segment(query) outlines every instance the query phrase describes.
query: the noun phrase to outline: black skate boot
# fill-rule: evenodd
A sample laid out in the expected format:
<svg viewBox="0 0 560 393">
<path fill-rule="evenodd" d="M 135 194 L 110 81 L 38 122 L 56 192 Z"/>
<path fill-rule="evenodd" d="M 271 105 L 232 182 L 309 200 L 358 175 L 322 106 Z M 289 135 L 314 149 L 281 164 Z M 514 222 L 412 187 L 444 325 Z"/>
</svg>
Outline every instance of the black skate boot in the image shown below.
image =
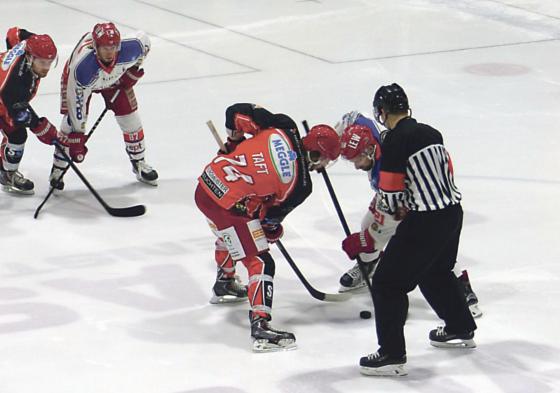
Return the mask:
<svg viewBox="0 0 560 393">
<path fill-rule="evenodd" d="M 223 278 L 218 272 L 218 276 L 212 290 L 213 295 L 209 302 L 212 304 L 236 303 L 245 301 L 248 299 L 246 286 L 240 283 L 237 277 L 227 278 Z"/>
<path fill-rule="evenodd" d="M 433 330 L 429 334 L 430 344 L 436 347 L 443 348 L 475 348 L 476 344 L 473 339 L 474 337 L 474 333 L 473 331 L 465 333 L 455 334 L 449 333 L 446 331 L 444 326 L 440 326 Z"/>
<path fill-rule="evenodd" d="M 130 160 L 133 168 L 133 172 L 138 180 L 142 182 L 153 186 L 157 186 L 158 172 L 150 166 L 143 160 Z"/>
<path fill-rule="evenodd" d="M 257 316 L 254 319 L 251 310 L 249 316 L 251 323 L 251 334 L 253 341 L 253 352 L 269 352 L 296 349 L 296 339 L 293 333 L 277 330 L 271 327 L 269 322 L 270 316 L 268 318 Z"/>
<path fill-rule="evenodd" d="M 358 262 L 352 268 L 342 275 L 339 281 L 340 283 L 339 293 L 357 290 L 366 286 L 366 282 L 363 278 Z M 368 274 L 368 280 L 373 276 L 374 269 L 379 259 L 378 258 L 370 262 L 364 262 L 363 264 Z"/>
<path fill-rule="evenodd" d="M 50 186 L 56 190 L 61 191 L 64 189 L 64 182 L 62 176 L 64 172 L 64 168 L 56 167 L 58 166 L 53 165 L 50 172 L 49 181 Z"/>
<path fill-rule="evenodd" d="M 360 372 L 365 375 L 376 376 L 403 376 L 408 374 L 404 366 L 407 362 L 406 355 L 399 357 L 392 357 L 388 355 L 382 354 L 378 351 L 360 359 Z"/>
<path fill-rule="evenodd" d="M 0 184 L 2 184 L 2 189 L 6 192 L 25 195 L 30 195 L 34 194 L 34 184 L 31 180 L 27 179 L 18 171 L 7 171 L 0 167 Z"/>
<path fill-rule="evenodd" d="M 458 279 L 464 291 L 465 298 L 470 311 L 473 318 L 478 318 L 482 316 L 482 312 L 478 306 L 478 299 L 476 295 L 472 289 L 467 271 L 464 269 Z"/>
</svg>

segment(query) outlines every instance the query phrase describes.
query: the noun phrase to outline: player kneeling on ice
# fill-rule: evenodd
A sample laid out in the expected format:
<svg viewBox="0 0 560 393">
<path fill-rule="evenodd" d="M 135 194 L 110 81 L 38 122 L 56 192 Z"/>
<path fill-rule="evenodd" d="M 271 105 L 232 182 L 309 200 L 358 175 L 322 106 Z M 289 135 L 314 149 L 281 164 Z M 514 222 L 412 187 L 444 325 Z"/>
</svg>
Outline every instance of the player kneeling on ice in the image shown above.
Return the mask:
<svg viewBox="0 0 560 393">
<path fill-rule="evenodd" d="M 53 63 L 57 58 L 57 48 L 49 35 L 38 35 L 17 27 L 13 27 L 8 30 L 6 41 L 8 51 L 0 54 L 1 67 L 0 72 L 0 128 L 3 138 L 0 150 L 1 161 L 0 172 L 0 182 L 4 191 L 29 195 L 34 193 L 34 183 L 22 175 L 18 170 L 20 162 L 23 156 L 28 127 L 44 144 L 53 144 L 57 139 L 57 129 L 44 117 L 38 117 L 29 104 L 32 98 L 36 95 L 41 79 L 46 77 Z"/>
<path fill-rule="evenodd" d="M 217 237 L 215 256 L 218 271 L 211 303 L 219 303 L 249 300 L 250 306 L 251 335 L 254 341 L 253 350 L 257 352 L 294 348 L 296 339 L 293 333 L 273 329 L 269 323 L 271 319 L 275 263 L 269 251 L 269 244 L 279 239 L 283 233 L 282 222 L 286 215 L 305 200 L 312 191 L 310 168 L 320 168 L 323 162 L 335 159 L 339 153 L 339 137 L 331 127 L 322 125 L 313 127 L 308 135 L 301 140 L 296 124 L 285 114 L 274 114 L 255 105 L 242 103 L 230 106 L 226 111 L 226 126 L 228 133 L 227 152 L 221 152 L 208 164 L 199 178 L 195 196 L 196 205 L 207 218 L 214 233 Z M 235 265 L 240 260 L 248 270 L 249 282 L 247 287 L 237 283 L 235 276 Z"/>
<path fill-rule="evenodd" d="M 132 165 L 132 170 L 139 181 L 155 186 L 157 185 L 158 173 L 145 162 L 145 152 L 144 131 L 137 107 L 137 103 L 133 87 L 144 74 L 144 70 L 140 68 L 150 49 L 150 40 L 146 34 L 139 32 L 136 38 L 121 39 L 120 33 L 113 23 L 100 23 L 95 25 L 92 32 L 84 35 L 76 46 L 65 66 L 61 82 L 61 112 L 64 116 L 62 123 L 61 130 L 72 143 L 67 152 L 74 162 L 82 162 L 88 150 L 86 146 L 86 125 L 90 100 L 93 93 L 101 93 L 108 109 L 114 112 L 116 120 L 122 132 L 128 156 Z M 68 165 L 63 156 L 55 148 L 54 161 L 49 180 L 52 187 L 62 190 L 65 184 L 57 180 Z"/>
<path fill-rule="evenodd" d="M 341 157 L 353 163 L 356 169 L 367 172 L 371 188 L 376 193 L 361 223 L 361 231 L 350 236 L 344 241 L 344 249 L 354 259 L 357 254 L 361 260 L 365 265 L 370 280 L 384 248 L 395 232 L 398 225 L 402 218 L 402 214 L 395 216 L 387 213 L 379 206 L 380 200 L 377 196 L 379 189 L 379 179 L 382 156 L 381 141 L 382 134 L 374 121 L 357 111 L 353 111 L 344 115 L 340 121 L 335 125 L 335 129 L 341 136 Z M 357 262 L 352 268 L 342 275 L 340 279 L 340 292 L 344 292 L 359 289 L 366 285 Z M 483 314 L 478 307 L 478 299 L 472 289 L 466 270 L 463 270 L 458 279 L 470 310 L 474 318 L 479 317 Z M 399 212 L 404 214 L 404 209 Z"/>
</svg>

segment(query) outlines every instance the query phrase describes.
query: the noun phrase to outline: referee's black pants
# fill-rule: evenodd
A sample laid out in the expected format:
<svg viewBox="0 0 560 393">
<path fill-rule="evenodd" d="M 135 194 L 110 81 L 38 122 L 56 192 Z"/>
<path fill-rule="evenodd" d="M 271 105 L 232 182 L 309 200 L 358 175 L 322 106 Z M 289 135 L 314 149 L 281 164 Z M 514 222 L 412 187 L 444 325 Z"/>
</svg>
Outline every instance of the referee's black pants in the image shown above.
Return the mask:
<svg viewBox="0 0 560 393">
<path fill-rule="evenodd" d="M 406 354 L 404 328 L 408 310 L 408 293 L 418 285 L 424 296 L 439 317 L 445 321 L 447 331 L 451 333 L 462 333 L 476 330 L 476 325 L 469 310 L 460 284 L 452 270 L 456 262 L 463 217 L 462 207 L 458 204 L 438 211 L 426 212 L 410 211 L 404 220 L 398 226 L 395 234 L 389 242 L 372 279 L 372 285 L 377 335 L 380 353 L 398 357 Z"/>
</svg>

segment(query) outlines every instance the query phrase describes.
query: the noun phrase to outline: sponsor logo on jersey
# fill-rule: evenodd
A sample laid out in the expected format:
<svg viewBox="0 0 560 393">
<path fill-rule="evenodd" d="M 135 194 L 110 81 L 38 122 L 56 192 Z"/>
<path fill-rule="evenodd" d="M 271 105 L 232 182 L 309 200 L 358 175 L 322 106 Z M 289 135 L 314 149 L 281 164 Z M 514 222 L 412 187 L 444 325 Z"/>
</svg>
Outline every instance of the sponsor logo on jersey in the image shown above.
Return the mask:
<svg viewBox="0 0 560 393">
<path fill-rule="evenodd" d="M 2 62 L 2 66 L 1 66 L 3 71 L 7 71 L 11 65 L 17 58 L 25 53 L 25 42 L 21 42 L 16 45 L 9 51 L 6 54 L 3 61 Z"/>
<path fill-rule="evenodd" d="M 79 88 L 76 88 L 76 116 L 78 120 L 82 120 L 83 116 L 83 112 L 84 96 L 83 90 Z"/>
<path fill-rule="evenodd" d="M 286 184 L 291 182 L 293 180 L 295 173 L 295 159 L 297 158 L 297 154 L 290 149 L 288 142 L 284 136 L 274 133 L 269 138 L 269 150 L 273 165 L 282 183 Z"/>
<path fill-rule="evenodd" d="M 201 178 L 204 183 L 217 198 L 220 199 L 229 191 L 229 187 L 222 183 L 220 179 L 216 176 L 211 167 L 207 167 L 201 176 Z"/>
</svg>

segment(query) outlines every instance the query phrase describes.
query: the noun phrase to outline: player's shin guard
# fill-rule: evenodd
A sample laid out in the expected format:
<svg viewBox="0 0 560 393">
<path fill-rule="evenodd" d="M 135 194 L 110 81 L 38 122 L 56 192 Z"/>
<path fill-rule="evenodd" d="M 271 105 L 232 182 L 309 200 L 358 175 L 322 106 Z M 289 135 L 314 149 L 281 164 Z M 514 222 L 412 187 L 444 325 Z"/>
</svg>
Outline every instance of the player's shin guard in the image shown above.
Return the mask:
<svg viewBox="0 0 560 393">
<path fill-rule="evenodd" d="M 152 185 L 157 185 L 158 172 L 145 162 L 145 151 L 144 132 L 137 110 L 129 114 L 121 116 L 116 116 L 116 119 L 122 132 L 126 147 L 126 151 L 130 159 L 134 173 L 139 181 Z"/>
<path fill-rule="evenodd" d="M 215 258 L 217 265 L 217 274 L 216 281 L 213 287 L 213 295 L 209 302 L 212 304 L 218 304 L 240 302 L 247 300 L 247 287 L 243 285 L 235 274 L 235 263 L 226 248 L 222 241 L 219 238 L 216 242 Z"/>
<path fill-rule="evenodd" d="M 1 146 L 1 157 L 0 182 L 4 191 L 13 193 L 29 195 L 33 194 L 34 185 L 32 181 L 26 178 L 18 172 L 19 165 L 23 155 L 25 143 L 18 144 L 9 142 L 5 136 Z"/>
<path fill-rule="evenodd" d="M 249 299 L 251 306 L 250 316 L 251 326 L 251 334 L 253 341 L 253 351 L 258 352 L 267 352 L 291 349 L 295 348 L 295 337 L 292 333 L 275 329 L 270 326 L 273 295 L 273 279 L 275 271 L 275 264 L 270 254 L 267 252 L 256 257 L 248 258 L 243 261 L 249 272 L 250 277 L 249 282 Z"/>
</svg>

